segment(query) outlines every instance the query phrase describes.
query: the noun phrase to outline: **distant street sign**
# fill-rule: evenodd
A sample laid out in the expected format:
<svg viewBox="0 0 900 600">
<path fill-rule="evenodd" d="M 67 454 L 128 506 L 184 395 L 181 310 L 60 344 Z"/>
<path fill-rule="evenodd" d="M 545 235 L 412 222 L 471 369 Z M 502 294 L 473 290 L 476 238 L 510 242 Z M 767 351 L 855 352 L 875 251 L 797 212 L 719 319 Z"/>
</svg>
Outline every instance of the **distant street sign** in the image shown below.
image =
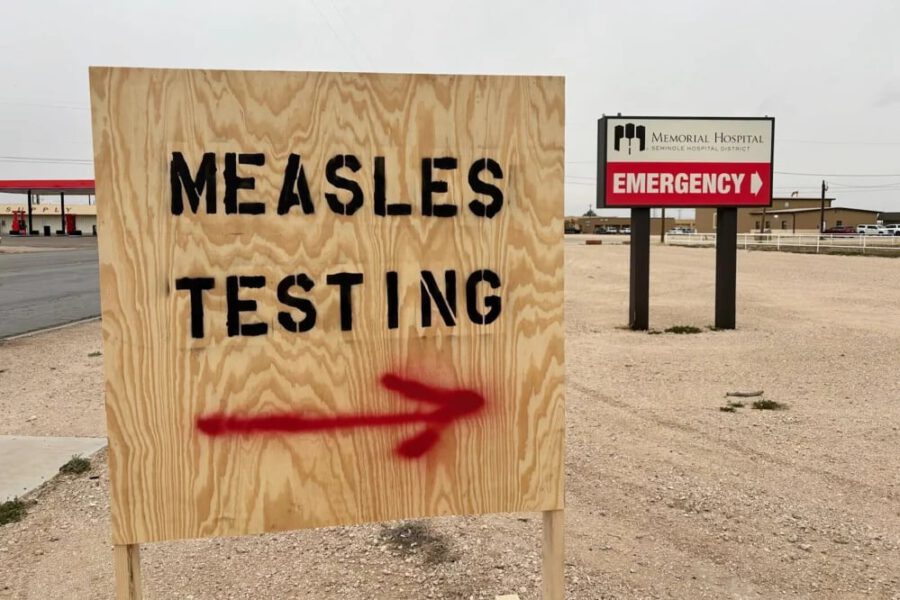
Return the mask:
<svg viewBox="0 0 900 600">
<path fill-rule="evenodd" d="M 597 205 L 601 208 L 678 207 L 712 206 L 717 207 L 754 207 L 771 206 L 774 123 L 774 118 L 734 118 L 604 117 L 599 120 Z"/>
</svg>

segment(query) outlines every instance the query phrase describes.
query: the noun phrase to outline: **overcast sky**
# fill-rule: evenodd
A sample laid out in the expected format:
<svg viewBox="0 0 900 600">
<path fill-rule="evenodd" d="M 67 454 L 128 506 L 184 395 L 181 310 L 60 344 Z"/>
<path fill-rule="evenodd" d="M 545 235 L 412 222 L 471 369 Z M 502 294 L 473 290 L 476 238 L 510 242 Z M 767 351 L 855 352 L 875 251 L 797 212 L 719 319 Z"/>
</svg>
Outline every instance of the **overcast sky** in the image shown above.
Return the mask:
<svg viewBox="0 0 900 600">
<path fill-rule="evenodd" d="M 796 189 L 804 196 L 818 196 L 823 177 L 840 205 L 900 211 L 900 4 L 897 0 L 811 1 L 726 0 L 535 2 L 472 1 L 468 2 L 305 0 L 285 1 L 171 0 L 4 0 L 0 32 L 0 179 L 93 178 L 87 69 L 89 65 L 253 69 L 565 75 L 567 80 L 566 147 L 566 213 L 578 215 L 594 204 L 597 118 L 606 113 L 657 115 L 776 116 L 775 193 L 782 196 Z"/>
</svg>

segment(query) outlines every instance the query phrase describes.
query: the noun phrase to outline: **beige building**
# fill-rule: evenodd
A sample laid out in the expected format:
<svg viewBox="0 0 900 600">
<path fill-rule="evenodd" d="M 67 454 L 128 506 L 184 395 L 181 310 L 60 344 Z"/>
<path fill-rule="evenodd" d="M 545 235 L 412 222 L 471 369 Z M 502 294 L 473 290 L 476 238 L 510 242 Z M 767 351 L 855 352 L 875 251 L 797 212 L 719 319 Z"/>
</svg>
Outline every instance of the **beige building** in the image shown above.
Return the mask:
<svg viewBox="0 0 900 600">
<path fill-rule="evenodd" d="M 765 213 L 766 229 L 774 233 L 782 232 L 799 233 L 814 233 L 819 231 L 819 221 L 822 216 L 819 208 L 795 208 L 789 209 L 772 210 Z M 834 227 L 855 227 L 861 224 L 875 224 L 878 217 L 878 212 L 869 210 L 839 207 L 827 207 L 824 212 L 824 230 Z M 754 220 L 754 231 L 758 231 L 756 224 L 762 220 L 763 216 L 762 210 L 751 212 L 751 216 Z"/>
<path fill-rule="evenodd" d="M 766 209 L 767 215 L 765 219 L 767 229 L 772 229 L 773 222 L 777 221 L 775 228 L 780 230 L 781 226 L 780 219 L 775 219 L 771 216 L 773 211 L 784 210 L 820 208 L 821 198 L 774 198 L 771 207 Z M 762 209 L 756 208 L 738 208 L 737 233 L 748 233 L 760 231 L 762 217 Z M 696 208 L 696 230 L 701 233 L 711 233 L 716 231 L 716 208 Z M 826 208 L 830 207 L 834 199 L 826 197 L 825 202 Z"/>
<path fill-rule="evenodd" d="M 822 200 L 818 198 L 774 198 L 772 206 L 767 208 L 738 208 L 737 233 L 748 233 L 759 232 L 761 228 L 772 232 L 809 233 L 818 231 Z M 825 229 L 840 226 L 854 227 L 860 224 L 875 224 L 879 217 L 878 211 L 831 206 L 834 198 L 826 198 L 824 215 Z M 716 231 L 716 208 L 697 208 L 696 213 L 697 231 L 703 233 L 711 233 Z"/>
<path fill-rule="evenodd" d="M 56 204 L 32 203 L 32 231 L 34 235 L 55 235 L 64 233 L 73 235 L 96 235 L 97 216 L 96 205 L 78 204 L 65 204 L 65 217 L 61 216 L 60 205 Z M 27 233 L 28 212 L 26 203 L 19 204 L 0 204 L 0 234 L 5 235 L 18 232 Z"/>
</svg>

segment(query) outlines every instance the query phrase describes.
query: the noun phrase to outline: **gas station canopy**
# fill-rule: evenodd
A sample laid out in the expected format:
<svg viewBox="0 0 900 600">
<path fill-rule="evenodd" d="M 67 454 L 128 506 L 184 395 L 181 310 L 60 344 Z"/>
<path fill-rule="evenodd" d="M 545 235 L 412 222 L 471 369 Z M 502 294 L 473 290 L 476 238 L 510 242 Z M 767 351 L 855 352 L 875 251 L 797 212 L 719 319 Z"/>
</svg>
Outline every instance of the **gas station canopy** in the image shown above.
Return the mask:
<svg viewBox="0 0 900 600">
<path fill-rule="evenodd" d="M 28 194 L 37 195 L 45 194 L 90 195 L 95 195 L 95 180 L 0 180 L 0 193 Z"/>
<path fill-rule="evenodd" d="M 21 194 L 27 195 L 27 224 L 23 216 L 24 210 L 13 211 L 13 221 L 10 233 L 16 235 L 39 235 L 38 231 L 34 229 L 33 199 L 45 195 L 54 195 L 59 194 L 60 202 L 60 228 L 56 233 L 63 234 L 81 234 L 76 228 L 75 213 L 67 214 L 65 203 L 65 195 L 73 195 L 90 196 L 95 194 L 95 180 L 0 180 L 0 193 Z M 50 235 L 52 230 L 51 226 L 44 224 L 44 235 Z"/>
</svg>

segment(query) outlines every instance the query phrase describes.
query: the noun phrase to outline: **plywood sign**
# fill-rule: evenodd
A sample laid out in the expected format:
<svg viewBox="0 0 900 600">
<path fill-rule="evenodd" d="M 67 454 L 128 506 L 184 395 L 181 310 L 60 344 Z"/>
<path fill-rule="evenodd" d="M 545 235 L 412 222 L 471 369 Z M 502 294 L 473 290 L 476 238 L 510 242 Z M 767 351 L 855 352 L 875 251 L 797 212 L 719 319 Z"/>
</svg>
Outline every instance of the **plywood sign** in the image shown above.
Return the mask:
<svg viewBox="0 0 900 600">
<path fill-rule="evenodd" d="M 114 543 L 121 544 L 180 538 L 233 535 L 424 516 L 561 508 L 563 496 L 563 252 L 564 86 L 561 78 L 243 72 L 93 68 L 91 78 Z"/>
</svg>

